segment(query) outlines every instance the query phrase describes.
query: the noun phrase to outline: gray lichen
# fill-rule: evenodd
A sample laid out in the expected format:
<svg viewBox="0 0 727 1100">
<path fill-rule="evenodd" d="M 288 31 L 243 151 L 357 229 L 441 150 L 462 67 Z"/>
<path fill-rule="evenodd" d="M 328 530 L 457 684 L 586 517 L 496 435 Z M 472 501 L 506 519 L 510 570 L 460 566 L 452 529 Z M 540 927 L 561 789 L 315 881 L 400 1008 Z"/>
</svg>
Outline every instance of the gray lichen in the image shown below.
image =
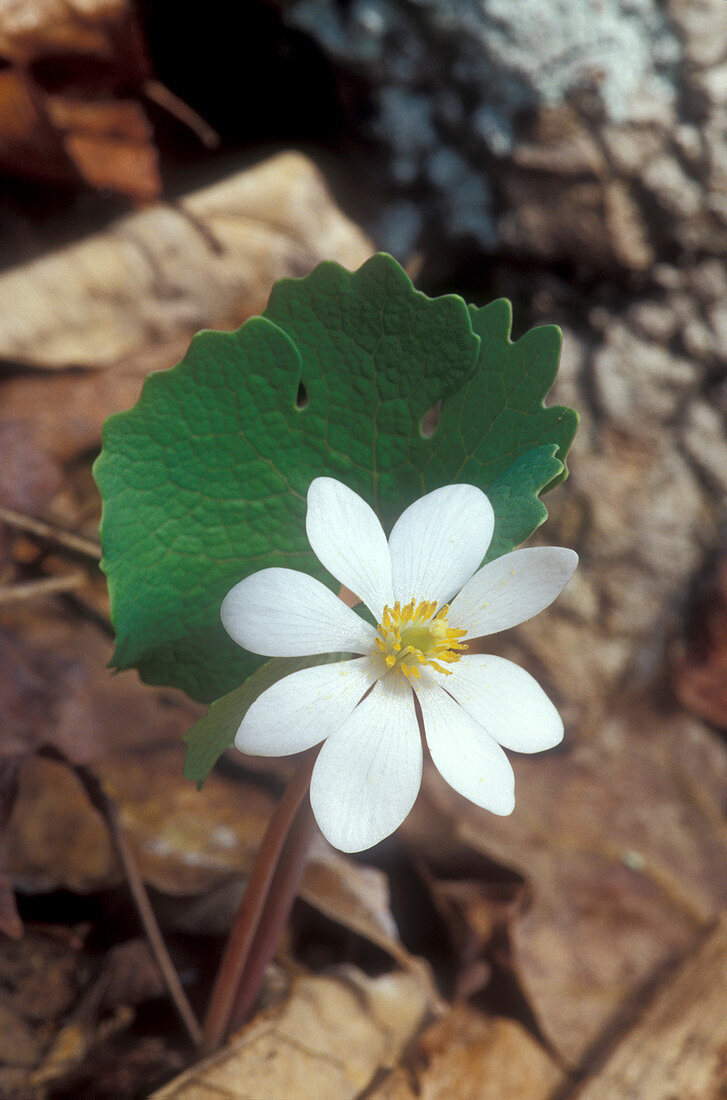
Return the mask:
<svg viewBox="0 0 727 1100">
<path fill-rule="evenodd" d="M 433 0 L 277 0 L 288 24 L 312 36 L 345 80 L 347 73 L 369 90 L 369 112 L 362 122 L 352 116 L 351 123 L 362 127 L 362 137 L 375 142 L 392 205 L 384 211 L 377 229 L 380 242 L 399 254 L 432 223 L 446 239 L 467 237 L 486 250 L 498 246 L 497 208 L 504 204 L 496 183 L 498 165 L 526 135 L 534 111 L 569 102 L 589 119 L 600 118 L 614 125 L 638 124 L 669 118 L 675 97 L 675 70 L 681 58 L 681 44 L 658 0 Z M 412 198 L 416 189 L 420 227 L 413 229 Z"/>
</svg>

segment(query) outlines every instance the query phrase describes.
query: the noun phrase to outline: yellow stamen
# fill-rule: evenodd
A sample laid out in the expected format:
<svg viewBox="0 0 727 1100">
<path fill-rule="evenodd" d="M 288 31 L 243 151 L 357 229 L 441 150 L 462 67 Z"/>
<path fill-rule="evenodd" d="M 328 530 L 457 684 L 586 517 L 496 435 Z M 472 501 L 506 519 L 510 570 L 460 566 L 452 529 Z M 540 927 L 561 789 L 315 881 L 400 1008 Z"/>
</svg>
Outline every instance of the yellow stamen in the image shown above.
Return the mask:
<svg viewBox="0 0 727 1100">
<path fill-rule="evenodd" d="M 428 666 L 445 675 L 451 674 L 451 669 L 444 666 L 458 661 L 467 647 L 462 641 L 467 631 L 447 626 L 448 605 L 444 605 L 437 613 L 437 601 L 420 601 L 418 605 L 413 597 L 403 608 L 398 600 L 392 607 L 386 606 L 383 611 L 375 642 L 378 653 L 383 657 L 387 670 L 397 669 L 408 679 L 421 679 L 420 665 Z"/>
</svg>

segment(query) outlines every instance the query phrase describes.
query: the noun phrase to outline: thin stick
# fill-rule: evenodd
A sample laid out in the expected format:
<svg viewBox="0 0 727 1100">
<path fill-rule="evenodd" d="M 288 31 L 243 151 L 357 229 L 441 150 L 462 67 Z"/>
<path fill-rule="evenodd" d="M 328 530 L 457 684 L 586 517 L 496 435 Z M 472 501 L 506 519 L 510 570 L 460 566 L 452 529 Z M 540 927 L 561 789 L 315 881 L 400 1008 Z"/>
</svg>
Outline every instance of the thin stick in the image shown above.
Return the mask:
<svg viewBox="0 0 727 1100">
<path fill-rule="evenodd" d="M 0 505 L 0 521 L 14 528 L 24 531 L 37 537 L 63 547 L 98 562 L 102 555 L 100 546 L 91 540 L 82 537 L 56 526 Z"/>
<path fill-rule="evenodd" d="M 59 760 L 71 767 L 83 786 L 93 806 L 98 810 L 107 826 L 113 847 L 125 874 L 136 910 L 153 955 L 176 1010 L 193 1044 L 198 1048 L 202 1040 L 202 1031 L 185 993 L 173 962 L 170 957 L 134 856 L 119 821 L 116 804 L 107 796 L 95 775 L 84 765 L 75 763 L 54 747 L 46 746 L 43 750 L 43 755 Z"/>
<path fill-rule="evenodd" d="M 82 586 L 88 579 L 86 574 L 77 572 L 62 576 L 42 578 L 37 580 L 8 585 L 0 586 L 0 604 L 9 604 L 22 602 L 50 595 L 72 591 Z"/>
<path fill-rule="evenodd" d="M 144 85 L 144 91 L 147 97 L 189 128 L 207 149 L 216 149 L 220 143 L 220 137 L 214 129 L 203 117 L 158 80 L 148 79 Z"/>
<path fill-rule="evenodd" d="M 270 820 L 254 865 L 219 967 L 204 1025 L 204 1048 L 208 1051 L 216 1050 L 226 1037 L 245 970 L 288 837 L 308 788 L 316 753 L 312 750 L 306 754 L 284 793 Z"/>
</svg>

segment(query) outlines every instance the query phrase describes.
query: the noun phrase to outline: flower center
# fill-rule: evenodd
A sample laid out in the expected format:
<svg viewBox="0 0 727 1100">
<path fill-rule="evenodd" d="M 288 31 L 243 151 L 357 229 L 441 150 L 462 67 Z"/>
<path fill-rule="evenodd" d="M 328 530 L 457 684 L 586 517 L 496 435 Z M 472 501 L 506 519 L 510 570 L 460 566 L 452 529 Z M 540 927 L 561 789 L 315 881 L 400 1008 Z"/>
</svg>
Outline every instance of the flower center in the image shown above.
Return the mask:
<svg viewBox="0 0 727 1100">
<path fill-rule="evenodd" d="M 448 605 L 443 606 L 435 616 L 437 602 L 420 601 L 418 605 L 414 598 L 402 608 L 398 600 L 392 608 L 385 606 L 375 643 L 388 669 L 397 669 L 407 678 L 420 679 L 420 665 L 427 665 L 444 674 L 450 674 L 451 670 L 445 667 L 441 662 L 448 664 L 459 660 L 462 652 L 468 647 L 461 642 L 467 631 L 448 627 L 447 622 Z"/>
</svg>

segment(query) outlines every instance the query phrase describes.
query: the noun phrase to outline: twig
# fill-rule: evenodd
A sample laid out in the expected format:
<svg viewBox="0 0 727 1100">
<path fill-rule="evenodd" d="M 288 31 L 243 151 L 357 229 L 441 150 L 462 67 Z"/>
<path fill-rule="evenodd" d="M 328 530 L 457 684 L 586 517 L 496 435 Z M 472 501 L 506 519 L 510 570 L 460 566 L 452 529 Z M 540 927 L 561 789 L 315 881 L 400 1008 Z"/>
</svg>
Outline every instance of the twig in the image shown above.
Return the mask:
<svg viewBox="0 0 727 1100">
<path fill-rule="evenodd" d="M 9 585 L 0 586 L 0 604 L 6 604 L 22 602 L 54 594 L 72 591 L 82 586 L 88 579 L 86 574 L 77 572 L 63 576 L 51 577 Z"/>
<path fill-rule="evenodd" d="M 12 527 L 26 532 L 39 538 L 56 544 L 98 562 L 102 555 L 100 546 L 91 540 L 82 537 L 56 526 L 5 507 L 0 506 L 0 521 Z"/>
<path fill-rule="evenodd" d="M 247 981 L 246 972 L 271 895 L 273 906 L 277 909 L 282 884 L 277 876 L 293 826 L 297 819 L 301 804 L 306 796 L 317 751 L 310 749 L 291 780 L 270 820 L 253 868 L 218 971 L 205 1021 L 203 1045 L 206 1051 L 213 1051 L 219 1047 L 227 1035 L 240 998 L 247 1002 L 251 994 L 255 997 L 257 990 Z M 278 926 L 285 920 L 286 909 Z"/>
<path fill-rule="evenodd" d="M 185 125 L 193 132 L 207 149 L 216 149 L 220 143 L 219 135 L 202 116 L 159 81 L 150 79 L 144 83 L 144 92 L 147 97 L 165 110 L 172 116 Z"/>
<path fill-rule="evenodd" d="M 45 746 L 42 751 L 43 755 L 63 762 L 73 770 L 82 784 L 92 804 L 101 815 L 107 827 L 114 850 L 124 871 L 141 924 L 165 984 L 179 1016 L 190 1038 L 196 1047 L 200 1046 L 202 1039 L 202 1031 L 185 993 L 173 962 L 170 957 L 134 856 L 119 821 L 116 804 L 107 796 L 95 775 L 85 766 L 74 762 L 53 746 Z"/>
</svg>

